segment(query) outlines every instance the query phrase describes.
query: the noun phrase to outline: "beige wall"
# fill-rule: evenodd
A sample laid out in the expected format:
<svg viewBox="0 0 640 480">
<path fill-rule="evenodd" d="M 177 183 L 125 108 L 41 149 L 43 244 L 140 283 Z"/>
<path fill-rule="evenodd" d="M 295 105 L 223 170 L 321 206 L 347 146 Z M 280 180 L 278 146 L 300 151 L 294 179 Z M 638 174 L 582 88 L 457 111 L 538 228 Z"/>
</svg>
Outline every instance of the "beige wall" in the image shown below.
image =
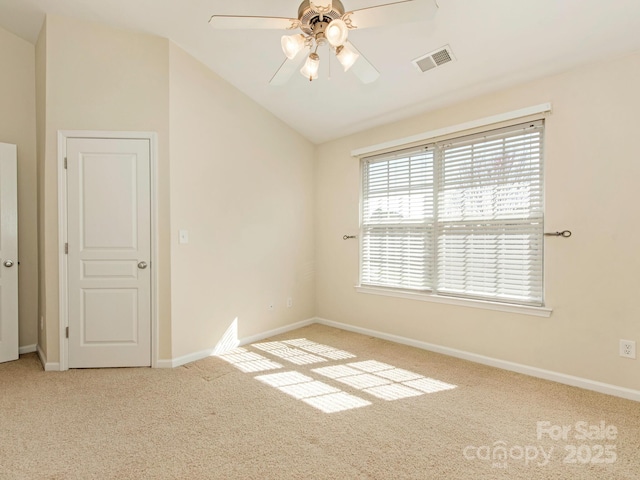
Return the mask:
<svg viewBox="0 0 640 480">
<path fill-rule="evenodd" d="M 39 166 L 42 179 L 43 205 L 41 231 L 44 255 L 41 261 L 41 273 L 44 278 L 44 304 L 42 308 L 47 326 L 46 343 L 47 361 L 55 362 L 59 361 L 59 343 L 58 220 L 57 135 L 59 130 L 98 130 L 153 131 L 158 133 L 159 142 L 158 175 L 159 179 L 160 279 L 160 358 L 170 358 L 170 275 L 168 238 L 169 226 L 169 124 L 168 79 L 169 65 L 168 40 L 157 37 L 118 30 L 91 23 L 55 16 L 48 16 L 41 47 L 46 49 L 46 82 L 45 139 L 44 162 Z"/>
<path fill-rule="evenodd" d="M 36 138 L 35 77 L 35 50 L 34 45 L 0 28 L 0 126 L 0 142 L 18 145 L 18 244 L 20 265 L 19 270 L 19 346 L 31 346 L 36 344 L 38 336 L 37 325 L 38 284 L 37 213 Z"/>
<path fill-rule="evenodd" d="M 37 45 L 38 123 L 44 124 L 38 139 L 44 144 L 39 170 L 41 185 L 42 290 L 41 307 L 47 328 L 41 343 L 49 362 L 59 361 L 57 134 L 59 130 L 125 130 L 158 132 L 159 143 L 160 313 L 160 359 L 171 359 L 214 347 L 233 320 L 237 318 L 241 337 L 254 334 L 312 317 L 315 309 L 313 216 L 313 145 L 167 40 L 113 29 L 96 24 L 50 15 Z M 189 229 L 190 244 L 177 245 L 178 229 Z M 293 308 L 286 308 L 286 297 L 293 297 Z"/>
<path fill-rule="evenodd" d="M 313 145 L 173 44 L 170 49 L 171 165 L 171 243 L 173 356 L 177 357 L 210 348 L 216 345 L 232 322 L 237 318 L 239 336 L 244 337 L 313 317 L 315 311 L 313 269 L 314 252 L 313 209 Z M 178 244 L 179 229 L 189 230 L 189 244 Z M 293 297 L 293 308 L 286 308 L 286 297 Z M 267 308 L 272 301 L 275 308 L 271 311 Z"/>
<path fill-rule="evenodd" d="M 469 352 L 639 390 L 638 362 L 618 357 L 620 338 L 640 341 L 640 303 L 636 302 L 640 286 L 639 222 L 640 212 L 637 190 L 640 168 L 635 142 L 640 108 L 640 54 L 579 69 L 476 99 L 461 104 L 321 145 L 318 149 L 316 214 L 317 248 L 317 312 L 320 317 Z M 359 221 L 359 163 L 349 155 L 351 150 L 550 101 L 554 108 L 546 123 L 546 231 L 569 229 L 574 233 L 570 239 L 547 238 L 545 245 L 546 300 L 555 311 L 549 319 L 529 316 L 356 293 L 354 287 L 358 282 L 358 242 L 343 242 L 344 233 L 357 233 Z"/>
</svg>

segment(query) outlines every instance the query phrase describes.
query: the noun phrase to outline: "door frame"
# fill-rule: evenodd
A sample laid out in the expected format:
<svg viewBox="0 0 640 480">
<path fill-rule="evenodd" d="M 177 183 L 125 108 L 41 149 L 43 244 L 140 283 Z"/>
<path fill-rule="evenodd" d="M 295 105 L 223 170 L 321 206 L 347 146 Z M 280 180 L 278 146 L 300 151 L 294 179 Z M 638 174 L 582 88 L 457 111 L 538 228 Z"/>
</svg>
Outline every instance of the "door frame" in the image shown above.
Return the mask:
<svg viewBox="0 0 640 480">
<path fill-rule="evenodd" d="M 137 139 L 149 141 L 150 153 L 150 190 L 151 212 L 151 339 L 151 368 L 158 368 L 159 341 L 158 294 L 158 269 L 159 262 L 158 251 L 158 192 L 157 161 L 158 155 L 157 132 L 103 131 L 91 131 L 59 130 L 58 135 L 58 231 L 59 253 L 59 340 L 60 356 L 59 371 L 68 370 L 68 340 L 65 335 L 69 320 L 68 289 L 68 275 L 67 256 L 64 250 L 64 246 L 67 241 L 68 206 L 67 201 L 67 181 L 65 169 L 65 159 L 67 155 L 67 139 L 74 138 L 119 139 Z"/>
<path fill-rule="evenodd" d="M 2 209 L 9 210 L 2 213 L 2 240 L 7 242 L 2 246 L 6 257 L 1 260 L 13 260 L 14 268 L 8 269 L 0 266 L 7 273 L 3 273 L 3 287 L 2 300 L 8 300 L 7 304 L 3 306 L 0 316 L 5 313 L 9 314 L 7 318 L 0 318 L 0 334 L 7 334 L 2 337 L 3 349 L 6 348 L 0 361 L 8 362 L 17 360 L 22 349 L 19 345 L 19 266 L 20 254 L 18 232 L 18 195 L 17 172 L 18 163 L 17 158 L 18 150 L 16 144 L 0 142 L 0 168 L 1 172 L 0 185 L 8 190 L 2 193 Z"/>
</svg>

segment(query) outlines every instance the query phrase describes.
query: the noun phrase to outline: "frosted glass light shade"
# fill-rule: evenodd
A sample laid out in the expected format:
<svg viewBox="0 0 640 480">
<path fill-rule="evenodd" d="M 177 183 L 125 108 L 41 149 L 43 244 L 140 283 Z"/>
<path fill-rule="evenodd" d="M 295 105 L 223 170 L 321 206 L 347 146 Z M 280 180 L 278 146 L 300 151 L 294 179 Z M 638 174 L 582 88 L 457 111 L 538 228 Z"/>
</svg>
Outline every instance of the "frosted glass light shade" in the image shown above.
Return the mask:
<svg viewBox="0 0 640 480">
<path fill-rule="evenodd" d="M 339 61 L 342 65 L 345 72 L 349 70 L 357 60 L 361 56 L 347 45 L 343 45 L 338 48 L 336 52 L 336 56 Z"/>
<path fill-rule="evenodd" d="M 300 34 L 295 34 L 297 35 L 283 36 L 282 35 L 281 42 L 282 49 L 287 58 L 291 60 L 295 58 L 296 56 L 304 46 L 305 42 L 304 35 Z"/>
<path fill-rule="evenodd" d="M 307 59 L 305 63 L 300 72 L 304 77 L 310 80 L 314 80 L 318 78 L 319 62 L 319 56 L 315 53 L 311 53 Z"/>
<path fill-rule="evenodd" d="M 342 19 L 336 19 L 331 21 L 325 31 L 325 36 L 332 47 L 337 47 L 344 44 L 347 39 L 348 33 L 348 28 L 346 24 Z"/>
</svg>

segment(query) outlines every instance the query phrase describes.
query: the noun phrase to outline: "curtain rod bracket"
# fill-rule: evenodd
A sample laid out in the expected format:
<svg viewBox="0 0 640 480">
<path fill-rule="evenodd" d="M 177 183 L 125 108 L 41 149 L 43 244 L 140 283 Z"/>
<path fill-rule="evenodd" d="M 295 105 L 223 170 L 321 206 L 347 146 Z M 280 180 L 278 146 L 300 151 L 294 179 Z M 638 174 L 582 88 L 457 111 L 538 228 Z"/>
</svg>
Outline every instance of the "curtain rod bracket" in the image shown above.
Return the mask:
<svg viewBox="0 0 640 480">
<path fill-rule="evenodd" d="M 565 230 L 561 232 L 549 232 L 543 234 L 546 236 L 552 236 L 568 238 L 572 236 L 572 232 L 568 230 Z"/>
</svg>

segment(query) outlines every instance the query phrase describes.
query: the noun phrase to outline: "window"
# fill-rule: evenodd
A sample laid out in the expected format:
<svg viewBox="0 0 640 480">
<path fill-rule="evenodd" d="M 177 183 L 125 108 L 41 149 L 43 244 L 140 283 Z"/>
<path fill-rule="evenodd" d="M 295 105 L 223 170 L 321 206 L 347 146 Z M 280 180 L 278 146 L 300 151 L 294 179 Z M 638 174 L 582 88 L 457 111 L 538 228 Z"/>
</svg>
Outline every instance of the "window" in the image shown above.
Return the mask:
<svg viewBox="0 0 640 480">
<path fill-rule="evenodd" d="M 542 152 L 543 122 L 537 121 L 471 136 L 434 143 L 415 148 L 362 159 L 363 184 L 361 238 L 361 285 L 393 288 L 434 294 L 536 306 L 543 306 L 543 209 Z"/>
</svg>

